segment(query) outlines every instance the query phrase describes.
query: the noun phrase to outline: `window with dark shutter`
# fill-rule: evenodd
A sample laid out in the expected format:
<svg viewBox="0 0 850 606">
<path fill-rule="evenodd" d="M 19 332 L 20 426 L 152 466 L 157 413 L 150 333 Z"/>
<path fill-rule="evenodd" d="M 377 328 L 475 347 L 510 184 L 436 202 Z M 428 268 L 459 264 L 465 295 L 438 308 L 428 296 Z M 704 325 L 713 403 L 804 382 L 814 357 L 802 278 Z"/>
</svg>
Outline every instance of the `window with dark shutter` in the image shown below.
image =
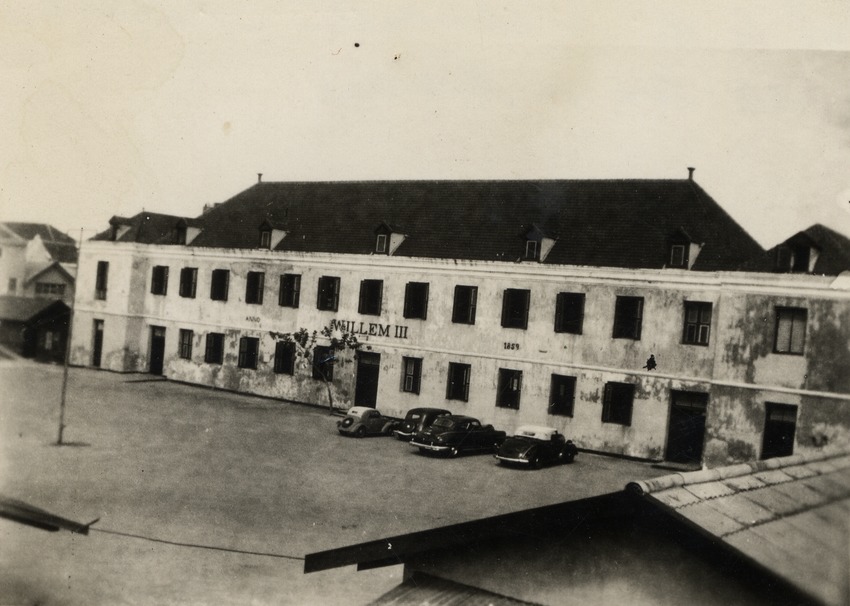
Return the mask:
<svg viewBox="0 0 850 606">
<path fill-rule="evenodd" d="M 216 269 L 212 271 L 211 278 L 211 283 L 210 296 L 211 300 L 222 301 L 228 301 L 229 281 L 229 270 L 223 269 Z"/>
<path fill-rule="evenodd" d="M 585 297 L 585 293 L 574 293 L 562 292 L 557 294 L 556 299 L 554 330 L 557 333 L 582 334 Z"/>
<path fill-rule="evenodd" d="M 274 373 L 281 374 L 294 375 L 295 361 L 295 342 L 278 341 L 275 346 L 274 369 Z"/>
<path fill-rule="evenodd" d="M 477 287 L 459 285 L 455 287 L 453 309 L 452 322 L 457 323 L 474 325 L 475 321 L 477 301 Z"/>
<path fill-rule="evenodd" d="M 109 262 L 105 261 L 98 261 L 97 268 L 95 292 L 95 299 L 100 300 L 106 300 L 107 290 L 108 276 Z"/>
<path fill-rule="evenodd" d="M 576 384 L 576 377 L 554 374 L 551 375 L 548 414 L 553 415 L 572 417 L 574 409 L 575 390 Z"/>
<path fill-rule="evenodd" d="M 422 358 L 402 357 L 402 380 L 401 391 L 416 394 L 420 394 L 421 372 Z"/>
<path fill-rule="evenodd" d="M 181 268 L 179 291 L 180 297 L 189 298 L 195 298 L 196 294 L 197 276 L 198 268 L 187 268 Z"/>
<path fill-rule="evenodd" d="M 334 349 L 328 346 L 317 346 L 314 347 L 312 365 L 312 379 L 331 381 L 333 380 L 335 357 L 335 353 Z"/>
<path fill-rule="evenodd" d="M 340 278 L 331 276 L 321 276 L 318 281 L 317 305 L 317 309 L 327 311 L 337 311 L 340 287 Z"/>
<path fill-rule="evenodd" d="M 807 312 L 806 308 L 776 307 L 776 324 L 774 352 L 778 353 L 802 355 L 804 353 L 807 318 Z"/>
<path fill-rule="evenodd" d="M 605 384 L 602 417 L 602 423 L 612 423 L 627 426 L 631 425 L 633 402 L 634 388 L 633 384 L 610 382 Z"/>
<path fill-rule="evenodd" d="M 165 266 L 154 266 L 152 270 L 151 293 L 157 295 L 167 295 L 168 275 L 169 268 Z"/>
<path fill-rule="evenodd" d="M 257 369 L 258 358 L 259 339 L 250 337 L 241 337 L 239 343 L 238 366 L 239 368 L 250 369 Z"/>
<path fill-rule="evenodd" d="M 502 327 L 523 329 L 527 328 L 530 299 L 530 291 L 522 289 L 505 289 L 503 296 L 502 321 Z"/>
<path fill-rule="evenodd" d="M 683 343 L 697 345 L 708 345 L 710 338 L 710 331 L 712 312 L 712 304 L 708 302 L 694 302 L 686 301 L 684 305 L 685 318 L 683 332 Z"/>
<path fill-rule="evenodd" d="M 405 318 L 412 319 L 420 319 L 425 320 L 427 317 L 427 313 L 429 289 L 429 283 L 417 282 L 407 282 L 405 290 L 404 310 L 403 314 Z"/>
<path fill-rule="evenodd" d="M 249 304 L 263 304 L 264 279 L 264 272 L 257 272 L 249 271 L 247 275 L 246 284 L 245 302 Z"/>
<path fill-rule="evenodd" d="M 519 409 L 522 383 L 522 371 L 509 369 L 499 368 L 496 406 L 504 408 Z"/>
<path fill-rule="evenodd" d="M 279 305 L 283 307 L 298 308 L 300 299 L 300 286 L 301 276 L 297 274 L 282 274 L 280 280 Z"/>
<path fill-rule="evenodd" d="M 222 364 L 223 360 L 224 344 L 224 333 L 208 333 L 206 337 L 205 357 L 204 359 L 206 363 L 218 364 Z"/>
<path fill-rule="evenodd" d="M 642 297 L 622 296 L 618 296 L 616 300 L 614 321 L 613 338 L 624 338 L 636 340 L 640 340 L 642 323 L 643 307 L 644 300 Z"/>
<path fill-rule="evenodd" d="M 469 364 L 453 363 L 449 363 L 447 392 L 446 399 L 453 400 L 468 401 L 470 374 L 471 368 Z"/>
<path fill-rule="evenodd" d="M 191 360 L 192 355 L 193 331 L 190 330 L 180 329 L 179 334 L 179 358 Z"/>
<path fill-rule="evenodd" d="M 361 280 L 360 293 L 358 312 L 365 315 L 381 315 L 382 301 L 383 280 Z"/>
</svg>

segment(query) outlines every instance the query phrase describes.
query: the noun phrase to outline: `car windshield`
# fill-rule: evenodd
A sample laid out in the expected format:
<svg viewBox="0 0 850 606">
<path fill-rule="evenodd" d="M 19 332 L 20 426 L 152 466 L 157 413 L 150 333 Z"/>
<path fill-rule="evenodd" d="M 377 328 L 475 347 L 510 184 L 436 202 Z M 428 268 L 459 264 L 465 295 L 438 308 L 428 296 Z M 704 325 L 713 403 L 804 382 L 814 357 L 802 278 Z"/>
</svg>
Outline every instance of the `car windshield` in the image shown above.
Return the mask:
<svg viewBox="0 0 850 606">
<path fill-rule="evenodd" d="M 434 427 L 437 427 L 450 429 L 455 425 L 455 421 L 449 418 L 444 416 L 445 417 L 440 417 L 435 420 L 433 424 Z"/>
<path fill-rule="evenodd" d="M 422 414 L 418 413 L 409 412 L 407 415 L 406 420 L 413 421 L 419 420 L 422 416 Z"/>
</svg>

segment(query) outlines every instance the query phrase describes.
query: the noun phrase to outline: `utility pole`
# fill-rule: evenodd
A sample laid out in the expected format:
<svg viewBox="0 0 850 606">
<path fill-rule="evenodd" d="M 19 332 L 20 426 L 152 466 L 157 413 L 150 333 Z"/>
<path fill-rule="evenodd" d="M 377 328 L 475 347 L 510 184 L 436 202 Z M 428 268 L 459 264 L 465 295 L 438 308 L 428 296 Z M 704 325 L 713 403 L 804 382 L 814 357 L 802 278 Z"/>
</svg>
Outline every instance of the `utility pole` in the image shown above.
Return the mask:
<svg viewBox="0 0 850 606">
<path fill-rule="evenodd" d="M 79 254 L 81 247 L 83 228 L 81 228 L 78 244 L 78 254 L 77 273 L 74 278 L 74 297 L 72 298 L 71 307 L 69 312 L 68 327 L 65 345 L 64 365 L 60 404 L 60 413 L 58 434 L 57 445 L 63 445 L 63 434 L 65 426 L 64 420 L 65 416 L 67 387 L 73 323 L 75 302 L 77 289 L 77 276 L 79 273 Z"/>
</svg>

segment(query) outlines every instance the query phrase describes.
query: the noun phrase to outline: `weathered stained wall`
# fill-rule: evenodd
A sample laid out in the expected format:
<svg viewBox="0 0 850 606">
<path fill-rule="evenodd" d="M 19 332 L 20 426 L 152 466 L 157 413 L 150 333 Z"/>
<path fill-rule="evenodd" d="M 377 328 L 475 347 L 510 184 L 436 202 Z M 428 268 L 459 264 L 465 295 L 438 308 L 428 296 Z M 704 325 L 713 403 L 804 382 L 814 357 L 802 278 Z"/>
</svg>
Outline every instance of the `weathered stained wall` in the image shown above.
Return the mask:
<svg viewBox="0 0 850 606">
<path fill-rule="evenodd" d="M 148 371 L 151 325 L 166 327 L 164 375 L 182 381 L 326 406 L 327 400 L 324 382 L 315 380 L 303 362 L 292 377 L 273 373 L 274 331 L 318 330 L 336 321 L 357 332 L 364 350 L 381 355 L 377 407 L 387 414 L 402 415 L 416 405 L 444 407 L 511 431 L 524 422 L 556 426 L 583 448 L 643 458 L 663 459 L 667 443 L 672 389 L 709 393 L 704 461 L 712 465 L 759 457 L 764 426 L 764 402 L 806 402 L 827 392 L 835 414 L 828 420 L 822 413 L 810 432 L 828 432 L 833 441 L 845 438 L 850 425 L 850 373 L 841 373 L 850 359 L 845 327 L 850 319 L 850 292 L 830 290 L 828 280 L 810 276 L 688 273 L 686 270 L 638 270 L 556 267 L 536 263 L 458 262 L 90 242 L 83 245 L 79 265 L 77 312 L 75 316 L 73 363 L 87 365 L 90 363 L 93 319 L 104 319 L 104 368 L 121 371 Z M 773 354 L 776 305 L 801 306 L 810 309 L 805 356 Z M 608 381 L 635 384 L 635 397 L 630 427 L 602 421 L 602 394 Z M 612 338 L 616 296 L 637 296 L 645 298 L 640 340 Z M 685 301 L 710 302 L 712 305 L 711 339 L 707 347 L 682 343 Z M 558 292 L 585 293 L 582 335 L 554 333 L 555 300 Z M 502 297 L 506 288 L 529 289 L 531 298 L 527 329 L 502 328 Z M 577 377 L 573 417 L 548 415 L 552 373 Z M 352 405 L 357 373 L 352 351 L 343 354 L 334 374 L 333 393 L 336 406 Z M 499 369 L 521 370 L 524 373 L 519 411 L 495 406 Z M 479 287 L 475 325 L 456 324 L 451 321 L 455 285 Z M 429 282 L 429 302 L 426 320 L 403 318 L 406 282 Z M 470 364 L 469 401 L 449 400 L 445 396 L 450 362 Z M 380 317 L 358 313 L 360 281 L 365 279 L 383 279 Z M 339 309 L 337 312 L 316 310 L 317 285 L 321 275 L 341 277 Z M 292 309 L 278 305 L 279 277 L 283 272 L 301 274 L 300 308 Z M 261 340 L 258 369 L 237 369 L 238 342 L 241 336 L 257 337 Z M 402 357 L 422 358 L 421 394 L 402 392 Z M 205 336 L 212 331 L 226 334 L 224 365 L 204 363 Z M 246 281 L 249 270 L 265 272 L 264 303 L 245 304 Z M 212 301 L 209 297 L 212 269 L 230 269 L 228 301 Z M 97 260 L 111 262 L 107 301 L 93 300 Z M 195 266 L 199 270 L 195 298 L 179 297 L 180 269 Z M 154 295 L 150 291 L 152 268 L 157 265 L 169 266 L 167 295 Z M 194 331 L 192 360 L 178 356 L 179 329 Z M 809 416 L 802 415 L 798 442 L 802 448 L 811 441 L 805 436 Z M 651 353 L 659 366 L 651 371 L 643 367 Z M 831 423 L 830 427 L 814 428 L 816 423 Z"/>
</svg>

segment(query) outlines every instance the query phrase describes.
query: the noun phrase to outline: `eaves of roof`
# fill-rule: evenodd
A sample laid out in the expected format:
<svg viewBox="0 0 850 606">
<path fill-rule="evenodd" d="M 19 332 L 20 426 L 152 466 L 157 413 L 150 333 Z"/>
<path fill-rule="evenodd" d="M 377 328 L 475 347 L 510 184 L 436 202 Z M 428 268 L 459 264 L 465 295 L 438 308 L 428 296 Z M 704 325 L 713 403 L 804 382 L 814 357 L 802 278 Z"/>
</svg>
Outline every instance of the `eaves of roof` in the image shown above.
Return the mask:
<svg viewBox="0 0 850 606">
<path fill-rule="evenodd" d="M 55 299 L 22 297 L 9 295 L 0 296 L 0 320 L 19 322 L 26 322 L 53 305 L 59 303 L 67 309 L 65 304 Z"/>
<path fill-rule="evenodd" d="M 630 484 L 629 489 L 702 532 L 715 538 L 824 604 L 846 604 L 850 598 L 850 459 L 850 449 L 844 448 L 779 458 L 694 472 L 673 474 Z M 824 557 L 811 557 L 814 552 Z"/>
</svg>

